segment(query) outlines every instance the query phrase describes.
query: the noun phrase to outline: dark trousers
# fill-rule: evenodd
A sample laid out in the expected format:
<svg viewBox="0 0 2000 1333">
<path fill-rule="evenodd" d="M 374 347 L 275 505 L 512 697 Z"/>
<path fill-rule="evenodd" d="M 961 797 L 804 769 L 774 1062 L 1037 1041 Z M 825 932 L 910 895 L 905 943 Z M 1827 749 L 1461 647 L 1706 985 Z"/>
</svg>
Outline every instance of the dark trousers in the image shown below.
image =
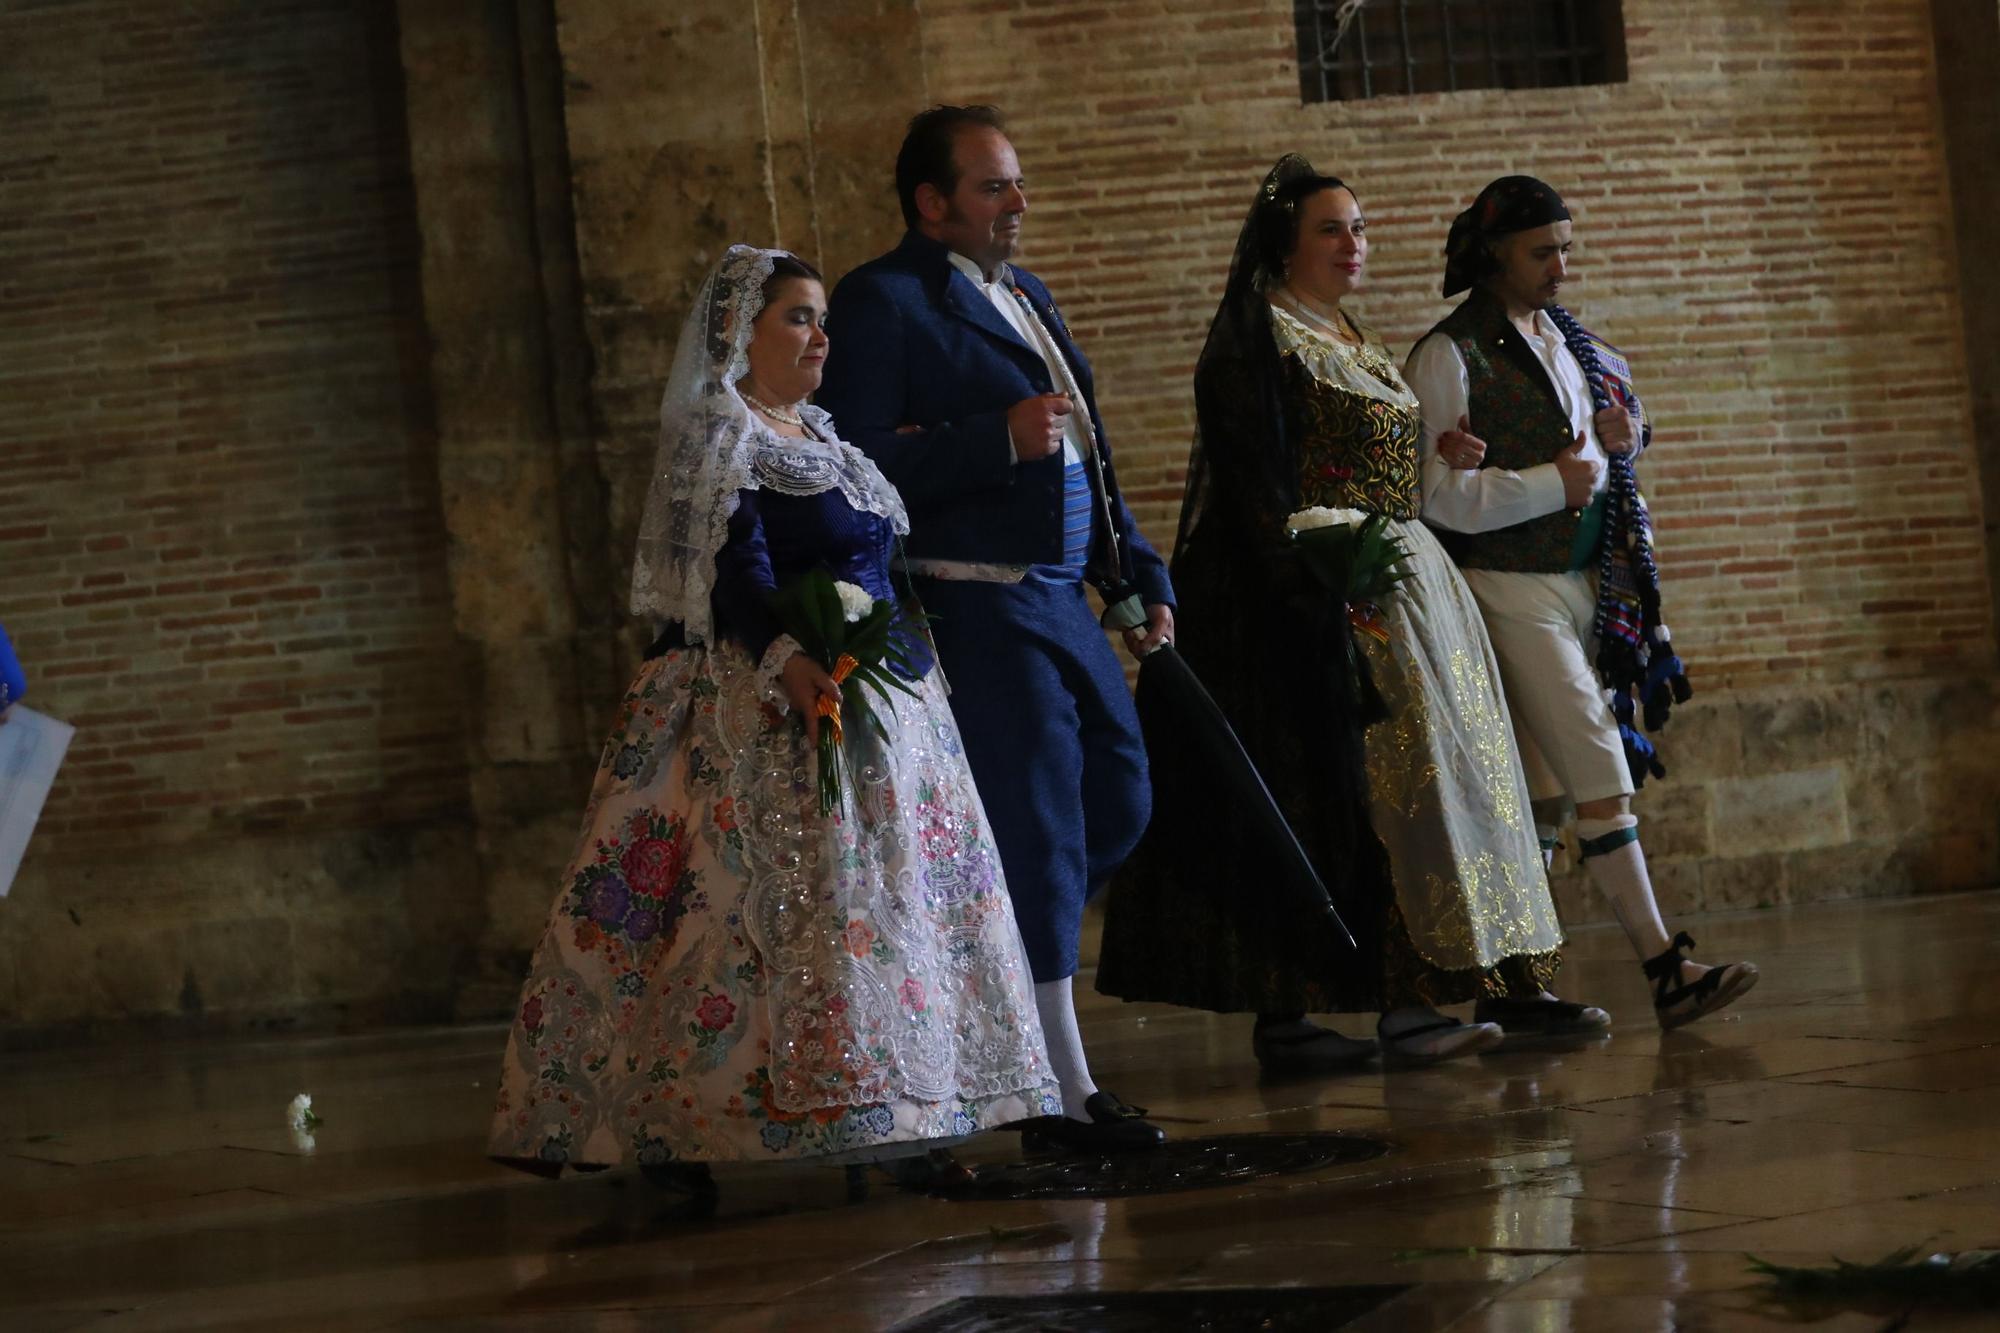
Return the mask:
<svg viewBox="0 0 2000 1333">
<path fill-rule="evenodd" d="M 1031 579 L 1014 585 L 922 578 L 916 586 L 926 610 L 936 617 L 932 626 L 970 766 L 990 821 L 1034 979 L 1038 983 L 1070 977 L 1077 968 L 1083 906 L 1134 849 L 1150 817 L 1151 799 L 1146 756 L 1135 710 L 1116 656 L 1097 624 L 1082 584 Z"/>
</svg>

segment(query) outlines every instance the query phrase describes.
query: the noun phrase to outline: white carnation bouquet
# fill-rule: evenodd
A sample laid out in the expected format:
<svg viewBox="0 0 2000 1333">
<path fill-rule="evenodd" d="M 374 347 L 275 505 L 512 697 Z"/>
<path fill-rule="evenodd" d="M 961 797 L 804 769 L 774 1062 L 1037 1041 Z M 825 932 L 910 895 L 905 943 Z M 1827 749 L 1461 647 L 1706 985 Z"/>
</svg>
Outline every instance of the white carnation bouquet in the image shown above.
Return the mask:
<svg viewBox="0 0 2000 1333">
<path fill-rule="evenodd" d="M 769 601 L 785 632 L 840 685 L 866 686 L 886 701 L 891 688 L 916 697 L 905 679 L 916 676 L 908 634 L 926 623 L 927 617 L 909 614 L 894 601 L 875 598 L 859 585 L 834 579 L 825 568 L 816 568 L 786 583 Z M 842 804 L 844 747 L 844 713 L 881 733 L 883 729 L 865 689 L 843 690 L 840 700 L 821 696 L 816 711 L 825 721 L 818 736 L 818 782 L 820 812 L 837 816 Z"/>
</svg>

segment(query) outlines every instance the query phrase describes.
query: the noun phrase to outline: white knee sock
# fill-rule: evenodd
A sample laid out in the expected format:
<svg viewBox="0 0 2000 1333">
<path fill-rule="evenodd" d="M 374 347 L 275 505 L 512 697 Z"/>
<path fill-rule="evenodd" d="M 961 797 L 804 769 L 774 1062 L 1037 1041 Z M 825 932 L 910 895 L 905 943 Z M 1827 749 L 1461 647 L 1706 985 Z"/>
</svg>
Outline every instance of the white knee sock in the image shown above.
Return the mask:
<svg viewBox="0 0 2000 1333">
<path fill-rule="evenodd" d="M 1638 819 L 1628 813 L 1608 819 L 1579 819 L 1576 826 L 1584 864 L 1595 884 L 1606 897 L 1629 940 L 1643 961 L 1663 953 L 1670 946 L 1670 937 L 1661 918 L 1643 854 L 1637 839 Z"/>
<path fill-rule="evenodd" d="M 1089 1120 L 1084 1103 L 1097 1089 L 1090 1075 L 1074 1008 L 1071 977 L 1037 984 L 1034 988 L 1035 1001 L 1050 1057 L 1052 1071 L 1059 1084 L 1065 1115 L 1073 1119 Z"/>
</svg>

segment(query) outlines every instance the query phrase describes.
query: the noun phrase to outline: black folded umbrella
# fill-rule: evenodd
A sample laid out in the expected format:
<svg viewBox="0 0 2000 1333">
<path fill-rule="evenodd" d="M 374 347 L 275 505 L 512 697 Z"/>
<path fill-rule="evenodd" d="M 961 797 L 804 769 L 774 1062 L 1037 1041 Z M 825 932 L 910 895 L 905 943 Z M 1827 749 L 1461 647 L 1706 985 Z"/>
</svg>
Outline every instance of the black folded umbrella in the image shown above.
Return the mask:
<svg viewBox="0 0 2000 1333">
<path fill-rule="evenodd" d="M 1197 770 L 1206 778 L 1199 805 L 1210 810 L 1220 803 L 1230 809 L 1232 823 L 1250 843 L 1241 850 L 1245 869 L 1329 920 L 1352 947 L 1356 944 L 1318 873 L 1223 712 L 1177 650 L 1165 642 L 1141 660 L 1135 698 L 1145 741 L 1156 771 L 1156 791 L 1165 796 L 1180 785 L 1177 775 Z M 1196 813 L 1172 808 L 1180 802 L 1169 799 L 1158 813 L 1170 820 Z"/>
</svg>

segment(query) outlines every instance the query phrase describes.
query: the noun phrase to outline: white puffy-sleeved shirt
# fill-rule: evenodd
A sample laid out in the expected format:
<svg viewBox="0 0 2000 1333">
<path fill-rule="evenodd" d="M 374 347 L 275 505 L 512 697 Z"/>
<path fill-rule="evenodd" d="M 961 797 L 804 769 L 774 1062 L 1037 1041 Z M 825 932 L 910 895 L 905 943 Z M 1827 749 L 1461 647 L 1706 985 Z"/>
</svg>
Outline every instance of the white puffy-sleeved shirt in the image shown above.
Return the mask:
<svg viewBox="0 0 2000 1333">
<path fill-rule="evenodd" d="M 1418 342 L 1407 359 L 1403 377 L 1420 399 L 1422 423 L 1419 451 L 1424 519 L 1435 526 L 1462 532 L 1486 532 L 1516 525 L 1565 508 L 1563 479 L 1552 461 L 1518 471 L 1489 467 L 1473 470 L 1452 469 L 1437 453 L 1437 439 L 1456 427 L 1469 408 L 1469 373 L 1456 343 L 1445 333 L 1433 332 Z M 1573 431 L 1584 434 L 1583 457 L 1599 464 L 1598 492 L 1607 484 L 1607 456 L 1597 435 L 1589 387 L 1583 371 L 1560 332 L 1543 312 L 1535 314 L 1536 336 L 1525 339 L 1554 384 Z M 1474 421 L 1471 433 L 1478 436 L 1480 423 Z"/>
</svg>

